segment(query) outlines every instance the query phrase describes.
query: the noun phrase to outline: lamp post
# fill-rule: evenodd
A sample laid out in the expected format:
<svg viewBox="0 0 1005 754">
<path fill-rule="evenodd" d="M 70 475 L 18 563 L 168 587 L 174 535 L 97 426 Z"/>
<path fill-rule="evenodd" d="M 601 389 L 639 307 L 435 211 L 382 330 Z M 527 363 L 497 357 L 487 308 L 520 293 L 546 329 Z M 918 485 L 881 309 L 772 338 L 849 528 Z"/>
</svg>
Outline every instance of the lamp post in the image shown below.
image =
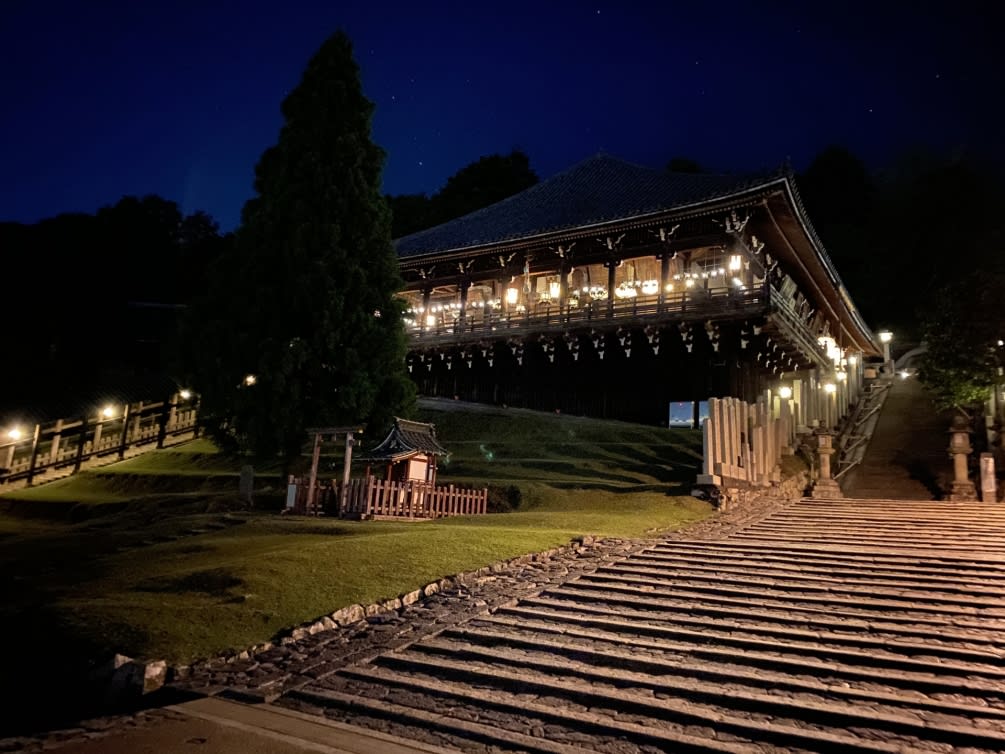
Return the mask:
<svg viewBox="0 0 1005 754">
<path fill-rule="evenodd" d="M 953 459 L 954 478 L 952 482 L 948 499 L 952 501 L 961 501 L 968 502 L 977 500 L 976 490 L 968 475 L 968 456 L 972 451 L 969 439 L 970 430 L 969 423 L 965 417 L 956 415 L 948 432 L 950 436 L 949 452 Z"/>
<path fill-rule="evenodd" d="M 890 352 L 890 344 L 893 339 L 893 333 L 888 330 L 881 330 L 877 334 L 883 346 L 884 358 L 884 367 L 888 372 L 892 372 L 892 367 L 890 364 L 891 359 Z"/>
</svg>

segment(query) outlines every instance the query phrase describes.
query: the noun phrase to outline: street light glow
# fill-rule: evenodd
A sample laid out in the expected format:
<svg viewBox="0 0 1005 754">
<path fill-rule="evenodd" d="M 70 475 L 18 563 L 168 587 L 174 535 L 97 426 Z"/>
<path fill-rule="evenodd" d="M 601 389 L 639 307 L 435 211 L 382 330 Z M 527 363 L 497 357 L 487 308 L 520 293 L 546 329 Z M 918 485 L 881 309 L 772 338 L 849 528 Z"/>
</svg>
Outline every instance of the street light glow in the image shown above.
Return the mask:
<svg viewBox="0 0 1005 754">
<path fill-rule="evenodd" d="M 824 391 L 828 394 L 833 394 L 836 392 L 837 388 L 836 384 L 829 382 L 823 385 Z"/>
<path fill-rule="evenodd" d="M 15 441 L 19 440 L 22 436 L 22 431 L 18 428 L 11 428 L 7 433 L 8 438 Z"/>
<path fill-rule="evenodd" d="M 115 413 L 115 408 L 111 405 L 107 405 L 100 411 L 101 415 L 105 418 L 112 418 Z"/>
<path fill-rule="evenodd" d="M 877 333 L 879 338 L 882 343 L 888 343 L 892 341 L 893 337 L 893 333 L 887 330 L 884 330 Z"/>
<path fill-rule="evenodd" d="M 244 379 L 244 384 L 248 386 L 254 386 L 257 382 L 257 377 L 253 374 L 247 374 Z"/>
<path fill-rule="evenodd" d="M 781 386 L 778 391 L 780 397 L 786 400 L 791 398 L 793 392 L 791 386 Z"/>
<path fill-rule="evenodd" d="M 187 389 L 184 389 L 179 392 L 179 396 L 184 400 L 190 399 L 192 395 L 191 391 Z"/>
</svg>

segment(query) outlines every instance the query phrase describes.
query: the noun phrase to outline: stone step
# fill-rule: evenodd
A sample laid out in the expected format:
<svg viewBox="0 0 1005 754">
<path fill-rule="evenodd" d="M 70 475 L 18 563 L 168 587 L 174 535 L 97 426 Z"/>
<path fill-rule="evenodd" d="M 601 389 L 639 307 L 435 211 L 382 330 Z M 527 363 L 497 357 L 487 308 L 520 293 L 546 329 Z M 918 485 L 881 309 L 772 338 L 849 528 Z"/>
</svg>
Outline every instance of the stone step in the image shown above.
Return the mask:
<svg viewBox="0 0 1005 754">
<path fill-rule="evenodd" d="M 763 518 L 756 523 L 774 522 L 840 526 L 856 529 L 866 526 L 895 529 L 903 529 L 918 525 L 926 527 L 936 527 L 951 532 L 966 531 L 989 532 L 1005 528 L 1005 515 L 998 517 L 963 518 L 949 519 L 944 515 L 921 515 L 913 513 L 899 516 L 888 512 L 844 511 L 833 513 L 795 509 L 790 508 Z"/>
<path fill-rule="evenodd" d="M 858 529 L 843 525 L 839 527 L 832 525 L 822 532 L 823 526 L 786 521 L 781 521 L 748 527 L 742 534 L 746 537 L 770 536 L 782 540 L 793 539 L 801 543 L 806 537 L 816 540 L 827 539 L 855 544 L 874 542 L 885 547 L 894 544 L 899 547 L 925 547 L 937 550 L 949 547 L 963 549 L 969 547 L 979 547 L 986 550 L 1002 547 L 1002 532 L 984 530 L 981 534 L 974 531 L 961 532 L 917 526 L 896 528 L 867 524 Z"/>
<path fill-rule="evenodd" d="M 954 574 L 946 575 L 944 571 L 934 571 L 929 575 L 920 573 L 918 569 L 888 567 L 863 569 L 849 566 L 811 566 L 796 559 L 772 558 L 729 558 L 662 554 L 658 555 L 640 554 L 605 568 L 678 569 L 694 572 L 721 573 L 740 573 L 757 572 L 765 575 L 796 579 L 830 579 L 844 583 L 881 583 L 886 580 L 908 580 L 922 587 L 934 586 L 942 590 L 965 591 L 986 588 L 986 583 L 1001 584 L 1000 579 L 982 577 L 977 573 L 958 571 Z"/>
<path fill-rule="evenodd" d="M 892 553 L 877 547 L 850 547 L 830 548 L 790 541 L 771 543 L 731 539 L 712 541 L 686 540 L 674 540 L 658 544 L 645 552 L 716 552 L 796 558 L 802 558 L 811 564 L 817 561 L 837 561 L 845 564 L 917 566 L 928 569 L 960 569 L 1005 575 L 1005 561 L 982 555 L 978 557 L 968 558 L 956 553 L 946 553 L 933 549 Z"/>
<path fill-rule="evenodd" d="M 601 585 L 578 582 L 574 585 L 553 587 L 541 592 L 541 596 L 557 599 L 585 600 L 654 611 L 667 612 L 679 611 L 691 613 L 740 617 L 747 615 L 761 617 L 777 615 L 798 616 L 802 619 L 824 616 L 903 624 L 907 626 L 949 627 L 954 630 L 1002 631 L 1005 622 L 977 616 L 902 614 L 892 611 L 878 611 L 830 605 L 799 605 L 782 600 L 744 599 L 711 595 L 686 594 L 674 596 L 657 595 L 639 590 L 612 590 Z"/>
<path fill-rule="evenodd" d="M 834 501 L 806 499 L 784 508 L 784 512 L 793 514 L 846 515 L 856 514 L 867 515 L 882 515 L 894 519 L 905 516 L 931 517 L 947 521 L 964 520 L 984 520 L 1005 519 L 1005 512 L 998 506 L 980 502 L 969 504 L 957 504 L 946 501 L 913 501 L 909 504 L 899 501 L 890 501 L 874 503 L 857 499 L 851 499 Z"/>
<path fill-rule="evenodd" d="M 653 609 L 647 610 L 645 604 L 633 609 L 628 600 L 612 605 L 592 594 L 581 597 L 570 593 L 554 594 L 550 596 L 529 597 L 520 600 L 519 607 L 561 611 L 566 610 L 608 617 L 622 616 L 635 621 L 665 623 L 668 619 L 678 624 L 698 626 L 749 627 L 769 635 L 788 626 L 795 626 L 794 630 L 843 632 L 841 636 L 862 637 L 868 633 L 879 639 L 925 639 L 943 648 L 953 644 L 985 651 L 998 655 L 1005 651 L 1005 636 L 1000 632 L 992 632 L 985 629 L 958 630 L 945 623 L 929 627 L 892 622 L 862 620 L 822 614 L 743 609 L 738 610 L 686 603 L 669 609 L 662 603 Z M 512 607 L 502 607 L 496 613 L 507 611 Z"/>
<path fill-rule="evenodd" d="M 781 747 L 795 747 L 816 751 L 918 754 L 932 752 L 903 739 L 880 740 L 837 732 L 808 724 L 801 726 L 777 723 L 762 715 L 747 717 L 732 715 L 705 705 L 660 699 L 621 688 L 600 688 L 554 678 L 538 678 L 529 673 L 511 673 L 495 669 L 490 672 L 468 671 L 468 678 L 477 678 L 478 686 L 446 680 L 442 673 L 431 676 L 372 667 L 344 669 L 340 675 L 366 683 L 395 686 L 431 696 L 430 706 L 436 706 L 436 698 L 453 698 L 474 705 L 534 714 L 581 727 L 615 734 L 637 743 L 655 744 L 676 751 L 703 739 L 688 733 L 688 740 L 682 743 L 678 732 L 669 738 L 655 724 L 671 722 L 689 728 L 740 737 L 746 745 L 755 740 Z M 529 694 L 547 697 L 551 703 L 544 705 L 526 698 Z M 633 717 L 642 718 L 646 725 L 624 722 Z M 570 703 L 586 709 L 582 712 L 565 705 Z"/>
<path fill-rule="evenodd" d="M 784 601 L 794 606 L 814 605 L 882 610 L 894 610 L 907 614 L 935 614 L 973 618 L 982 617 L 1005 619 L 1005 606 L 978 606 L 941 602 L 922 602 L 890 597 L 875 599 L 864 596 L 842 596 L 831 594 L 749 586 L 743 588 L 712 584 L 679 585 L 671 584 L 639 586 L 591 575 L 583 575 L 569 585 L 578 588 L 602 588 L 625 593 L 700 599 L 707 597 L 716 598 L 743 598 L 747 600 Z"/>
<path fill-rule="evenodd" d="M 808 654 L 790 654 L 780 651 L 729 648 L 706 644 L 693 643 L 642 631 L 633 631 L 630 623 L 615 620 L 601 621 L 582 627 L 560 622 L 525 617 L 515 618 L 494 615 L 479 619 L 478 623 L 465 628 L 451 628 L 444 631 L 443 636 L 462 636 L 469 641 L 533 646 L 540 633 L 599 642 L 604 645 L 626 646 L 678 656 L 688 664 L 697 658 L 712 663 L 747 667 L 806 676 L 831 678 L 857 683 L 875 684 L 886 687 L 944 694 L 958 694 L 981 698 L 997 698 L 1002 696 L 1002 685 L 998 680 L 948 675 L 937 662 L 906 670 L 883 665 L 868 665 L 863 662 L 848 663 Z"/>
<path fill-rule="evenodd" d="M 543 737 L 526 735 L 512 730 L 504 731 L 497 725 L 488 725 L 443 714 L 398 704 L 357 694 L 348 694 L 329 689 L 303 688 L 290 692 L 289 696 L 322 708 L 333 707 L 389 720 L 406 726 L 411 725 L 426 730 L 435 730 L 464 740 L 540 754 L 593 754 L 595 750 L 550 741 Z M 747 754 L 753 750 L 749 746 L 746 750 L 708 748 L 701 751 L 718 753 L 723 752 Z"/>
<path fill-rule="evenodd" d="M 828 642 L 824 639 L 813 640 L 794 637 L 767 638 L 738 632 L 714 631 L 700 631 L 668 624 L 656 625 L 634 623 L 630 621 L 608 618 L 582 617 L 574 621 L 564 621 L 560 615 L 547 613 L 535 608 L 523 608 L 518 605 L 496 614 L 491 620 L 514 620 L 549 621 L 566 624 L 572 622 L 587 629 L 594 628 L 628 634 L 653 637 L 670 642 L 676 651 L 689 651 L 692 647 L 727 652 L 732 648 L 744 651 L 764 652 L 792 657 L 807 657 L 859 668 L 874 669 L 877 674 L 886 669 L 938 676 L 954 676 L 986 679 L 990 682 L 1005 679 L 1005 672 L 998 657 L 985 657 L 983 663 L 968 662 L 941 654 L 936 647 L 926 647 L 926 651 L 911 655 L 902 654 L 877 646 L 870 649 L 860 649 Z"/>
<path fill-rule="evenodd" d="M 735 539 L 742 541 L 749 539 L 767 539 L 788 542 L 794 540 L 801 543 L 818 542 L 838 545 L 851 544 L 861 547 L 872 543 L 881 549 L 932 549 L 944 552 L 968 552 L 972 550 L 980 552 L 998 552 L 1004 549 L 1000 534 L 967 535 L 965 540 L 957 534 L 941 530 L 926 531 L 916 528 L 910 533 L 903 530 L 873 530 L 867 527 L 860 530 L 848 530 L 831 526 L 821 532 L 821 527 L 789 525 L 784 522 L 772 522 L 763 526 L 753 525 L 734 535 Z"/>
<path fill-rule="evenodd" d="M 673 585 L 690 588 L 714 588 L 733 592 L 737 589 L 756 589 L 760 593 L 772 593 L 787 592 L 796 595 L 862 595 L 942 605 L 951 605 L 978 610 L 986 608 L 1001 608 L 1004 604 L 1005 590 L 988 587 L 982 592 L 955 593 L 917 585 L 910 586 L 885 582 L 869 585 L 851 584 L 835 580 L 770 578 L 752 571 L 745 574 L 722 573 L 718 575 L 689 573 L 676 571 L 665 572 L 635 573 L 628 567 L 610 569 L 603 568 L 580 579 L 595 582 L 619 582 L 627 584 L 660 586 Z"/>
<path fill-rule="evenodd" d="M 686 689 L 692 688 L 695 679 L 727 692 L 738 687 L 813 694 L 845 701 L 860 701 L 966 717 L 1005 721 L 1005 700 L 1002 707 L 988 706 L 985 698 L 956 695 L 950 701 L 900 689 L 882 690 L 871 684 L 856 687 L 844 682 L 827 682 L 821 679 L 735 665 L 701 662 L 668 661 L 653 654 L 640 654 L 631 647 L 621 651 L 616 647 L 572 641 L 560 636 L 553 638 L 521 635 L 519 645 L 523 652 L 550 659 L 568 671 L 605 673 L 613 667 L 643 675 L 634 682 L 638 685 L 679 685 Z M 490 634 L 460 631 L 413 645 L 408 651 L 469 656 L 480 659 L 490 658 L 507 659 L 511 653 L 509 647 L 518 646 L 499 640 L 502 632 L 494 632 L 490 623 Z M 486 643 L 486 636 L 494 637 Z"/>
<path fill-rule="evenodd" d="M 404 652 L 386 655 L 378 659 L 377 665 L 401 671 L 474 683 L 494 681 L 521 688 L 531 684 L 546 694 L 551 688 L 582 695 L 584 687 L 592 694 L 605 684 L 612 687 L 607 694 L 621 699 L 626 691 L 642 699 L 641 689 L 654 693 L 661 703 L 697 704 L 716 714 L 721 710 L 741 714 L 755 711 L 794 725 L 805 723 L 835 727 L 865 727 L 910 736 L 919 736 L 960 746 L 974 746 L 998 749 L 1005 747 L 1005 736 L 1000 716 L 982 717 L 980 708 L 969 706 L 953 711 L 943 707 L 938 714 L 922 715 L 886 704 L 875 697 L 868 704 L 816 694 L 815 698 L 765 693 L 759 689 L 656 674 L 652 665 L 643 673 L 610 666 L 600 668 L 565 656 L 560 645 L 553 648 L 555 654 L 542 653 L 530 654 L 498 647 L 488 650 L 440 640 Z"/>
<path fill-rule="evenodd" d="M 973 648 L 915 641 L 895 635 L 873 636 L 859 633 L 809 630 L 737 621 L 716 621 L 673 614 L 670 618 L 623 609 L 600 612 L 592 610 L 589 605 L 552 603 L 549 607 L 543 600 L 524 601 L 518 605 L 502 607 L 494 614 L 554 620 L 581 625 L 590 625 L 599 618 L 632 620 L 635 632 L 668 635 L 675 631 L 680 638 L 691 636 L 719 640 L 726 644 L 758 640 L 770 646 L 778 646 L 774 639 L 794 642 L 805 641 L 837 647 L 874 648 L 893 655 L 934 656 L 978 663 L 996 664 L 1005 662 L 1005 648 Z"/>
<path fill-rule="evenodd" d="M 980 542 L 958 543 L 934 536 L 928 539 L 879 537 L 873 538 L 862 535 L 841 537 L 826 533 L 815 535 L 808 533 L 801 534 L 792 532 L 750 531 L 745 530 L 734 535 L 734 539 L 739 542 L 749 543 L 758 542 L 767 544 L 782 543 L 788 545 L 796 539 L 802 547 L 849 547 L 853 551 L 860 552 L 867 549 L 876 550 L 881 549 L 894 552 L 913 553 L 936 550 L 945 555 L 954 554 L 971 559 L 999 559 L 1005 563 L 1005 547 L 998 543 L 993 544 Z"/>
</svg>

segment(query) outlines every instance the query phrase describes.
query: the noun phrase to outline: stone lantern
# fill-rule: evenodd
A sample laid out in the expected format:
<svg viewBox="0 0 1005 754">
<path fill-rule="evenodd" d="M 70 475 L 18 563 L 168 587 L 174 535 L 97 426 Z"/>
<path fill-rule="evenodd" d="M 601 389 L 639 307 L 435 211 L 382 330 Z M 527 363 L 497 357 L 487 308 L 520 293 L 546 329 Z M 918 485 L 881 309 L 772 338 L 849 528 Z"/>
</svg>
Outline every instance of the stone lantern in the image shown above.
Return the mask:
<svg viewBox="0 0 1005 754">
<path fill-rule="evenodd" d="M 819 462 L 819 474 L 811 492 L 811 498 L 825 498 L 829 499 L 842 498 L 843 494 L 837 481 L 832 478 L 831 469 L 831 456 L 837 451 L 833 446 L 834 433 L 827 428 L 815 430 L 815 435 L 817 439 L 817 451 Z"/>
<path fill-rule="evenodd" d="M 969 423 L 965 417 L 955 416 L 951 427 L 948 431 L 950 436 L 950 442 L 948 450 L 953 459 L 954 478 L 952 482 L 948 499 L 952 501 L 977 501 L 976 488 L 968 476 L 968 457 L 972 450 L 969 439 L 970 431 Z"/>
</svg>

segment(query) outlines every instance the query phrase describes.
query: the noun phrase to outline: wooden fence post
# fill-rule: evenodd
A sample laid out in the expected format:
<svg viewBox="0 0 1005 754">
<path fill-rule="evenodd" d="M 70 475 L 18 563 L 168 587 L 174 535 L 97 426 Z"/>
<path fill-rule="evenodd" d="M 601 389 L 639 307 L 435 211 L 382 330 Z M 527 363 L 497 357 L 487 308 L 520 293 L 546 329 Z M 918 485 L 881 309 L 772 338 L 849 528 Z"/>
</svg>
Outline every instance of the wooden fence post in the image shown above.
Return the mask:
<svg viewBox="0 0 1005 754">
<path fill-rule="evenodd" d="M 31 454 L 27 478 L 27 483 L 30 487 L 33 481 L 40 445 L 41 424 L 36 424 L 33 435 Z"/>
<path fill-rule="evenodd" d="M 158 417 L 158 429 L 156 446 L 159 450 L 164 447 L 167 433 L 167 427 L 175 410 L 175 397 L 173 396 L 169 399 L 163 399 L 160 413 Z"/>
<path fill-rule="evenodd" d="M 49 455 L 49 464 L 53 465 L 58 462 L 59 456 L 59 450 L 63 425 L 63 419 L 58 419 L 55 424 L 52 437 Z"/>
<path fill-rule="evenodd" d="M 128 402 L 124 404 L 122 420 L 123 423 L 119 441 L 118 456 L 120 460 L 124 459 L 125 452 L 128 441 L 128 435 L 130 412 L 130 405 Z"/>
<path fill-rule="evenodd" d="M 88 426 L 87 415 L 81 417 L 80 431 L 79 434 L 73 473 L 75 474 L 79 472 L 82 464 L 84 449 L 86 443 Z"/>
</svg>

